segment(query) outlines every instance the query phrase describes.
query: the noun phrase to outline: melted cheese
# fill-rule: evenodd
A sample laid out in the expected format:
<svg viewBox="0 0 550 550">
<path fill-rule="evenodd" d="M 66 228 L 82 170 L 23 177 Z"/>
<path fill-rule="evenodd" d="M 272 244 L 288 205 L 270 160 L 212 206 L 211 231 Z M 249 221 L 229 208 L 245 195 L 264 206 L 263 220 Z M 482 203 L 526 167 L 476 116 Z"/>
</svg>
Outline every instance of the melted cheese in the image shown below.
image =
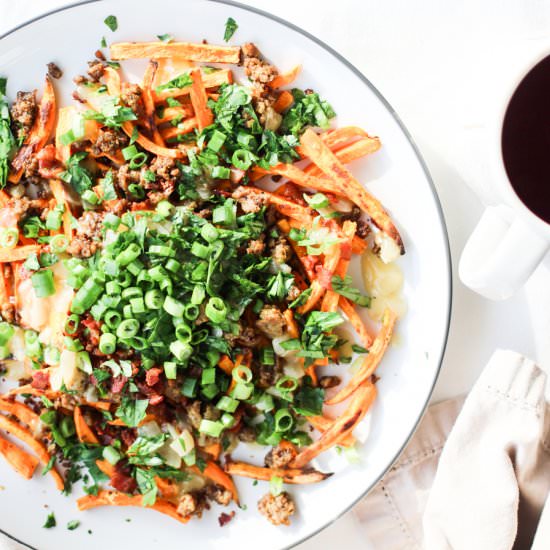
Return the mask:
<svg viewBox="0 0 550 550">
<path fill-rule="evenodd" d="M 62 263 L 58 262 L 51 268 L 54 274 L 55 294 L 44 298 L 37 298 L 30 278 L 24 279 L 18 286 L 19 312 L 22 326 L 40 332 L 40 341 L 45 344 L 61 348 L 63 343 L 63 333 L 68 311 L 73 295 L 73 289 L 66 284 L 67 272 Z"/>
<path fill-rule="evenodd" d="M 362 270 L 364 286 L 368 294 L 373 297 L 371 306 L 368 310 L 369 315 L 373 320 L 380 321 L 384 311 L 388 306 L 400 318 L 406 314 L 407 306 L 405 300 L 401 294 L 404 280 L 401 270 L 397 264 L 393 263 L 385 263 L 371 251 L 367 250 L 362 257 Z"/>
</svg>

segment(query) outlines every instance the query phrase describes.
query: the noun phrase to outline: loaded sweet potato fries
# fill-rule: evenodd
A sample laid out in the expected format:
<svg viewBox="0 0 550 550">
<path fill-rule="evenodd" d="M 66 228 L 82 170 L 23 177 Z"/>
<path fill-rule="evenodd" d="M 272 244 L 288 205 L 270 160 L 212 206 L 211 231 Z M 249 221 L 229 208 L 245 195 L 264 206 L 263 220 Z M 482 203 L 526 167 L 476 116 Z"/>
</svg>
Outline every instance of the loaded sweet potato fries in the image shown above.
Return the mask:
<svg viewBox="0 0 550 550">
<path fill-rule="evenodd" d="M 300 67 L 283 74 L 265 60 L 253 44 L 238 46 L 183 43 L 164 36 L 156 43 L 112 43 L 109 62 L 100 49 L 85 75 L 75 78 L 74 105 L 60 107 L 56 101 L 55 80 L 62 72 L 51 64 L 42 91 L 19 92 L 10 107 L 4 79 L 0 91 L 0 365 L 5 377 L 0 406 L 0 453 L 24 478 L 31 478 L 40 463 L 60 491 L 68 492 L 81 479 L 86 495 L 77 500 L 81 510 L 107 505 L 149 507 L 183 522 L 201 514 L 211 501 L 224 505 L 239 501 L 234 476 L 270 482 L 271 489 L 258 503 L 259 510 L 274 524 L 288 524 L 295 505 L 283 485 L 321 482 L 331 474 L 315 470 L 309 462 L 329 448 L 354 446 L 354 431 L 376 397 L 375 373 L 392 335 L 397 315 L 386 309 L 377 334 L 364 324 L 357 310 L 370 306 L 371 298 L 358 291 L 347 272 L 351 257 L 369 250 L 388 263 L 405 251 L 398 232 L 382 205 L 355 178 L 345 164 L 378 150 L 381 142 L 358 127 L 330 128 L 333 110 L 315 91 L 291 88 Z M 264 465 L 232 461 L 231 452 L 242 441 L 269 447 Z M 149 58 L 141 83 L 128 82 L 118 61 Z M 344 354 L 344 340 L 333 330 L 347 319 L 357 334 L 350 354 Z M 360 364 L 344 384 L 340 376 L 358 356 Z"/>
</svg>

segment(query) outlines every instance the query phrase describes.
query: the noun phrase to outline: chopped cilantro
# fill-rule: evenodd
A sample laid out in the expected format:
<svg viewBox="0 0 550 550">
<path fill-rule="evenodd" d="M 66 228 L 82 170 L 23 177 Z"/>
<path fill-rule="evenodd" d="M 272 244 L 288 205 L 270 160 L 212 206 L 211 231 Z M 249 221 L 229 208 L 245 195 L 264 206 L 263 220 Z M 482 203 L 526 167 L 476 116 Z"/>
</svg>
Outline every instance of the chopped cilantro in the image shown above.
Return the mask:
<svg viewBox="0 0 550 550">
<path fill-rule="evenodd" d="M 169 43 L 173 41 L 174 39 L 172 35 L 168 34 L 164 34 L 160 35 L 157 35 L 157 38 L 161 41 L 167 43 Z"/>
<path fill-rule="evenodd" d="M 49 529 L 55 527 L 57 523 L 56 524 L 56 519 L 54 513 L 52 512 L 50 513 L 49 513 L 43 526 L 43 528 Z"/>
<path fill-rule="evenodd" d="M 104 20 L 104 22 L 109 29 L 113 32 L 114 32 L 118 29 L 118 24 L 117 17 L 113 15 L 108 15 Z"/>
<path fill-rule="evenodd" d="M 224 41 L 227 42 L 230 40 L 238 28 L 238 24 L 236 22 L 233 18 L 229 17 L 226 22 L 225 24 Z"/>
<path fill-rule="evenodd" d="M 351 286 L 353 282 L 351 277 L 347 274 L 343 280 L 340 276 L 336 275 L 332 277 L 332 287 L 335 292 L 347 298 L 361 307 L 370 307 L 371 303 L 371 297 L 364 295 L 355 287 Z"/>
<path fill-rule="evenodd" d="M 67 523 L 67 529 L 69 530 L 73 530 L 77 529 L 80 525 L 80 521 L 78 520 L 72 520 Z"/>
<path fill-rule="evenodd" d="M 142 421 L 145 416 L 147 407 L 149 403 L 148 399 L 138 400 L 125 396 L 122 399 L 121 403 L 116 412 L 116 416 L 121 419 L 122 419 L 125 424 L 130 427 L 135 427 Z"/>
</svg>

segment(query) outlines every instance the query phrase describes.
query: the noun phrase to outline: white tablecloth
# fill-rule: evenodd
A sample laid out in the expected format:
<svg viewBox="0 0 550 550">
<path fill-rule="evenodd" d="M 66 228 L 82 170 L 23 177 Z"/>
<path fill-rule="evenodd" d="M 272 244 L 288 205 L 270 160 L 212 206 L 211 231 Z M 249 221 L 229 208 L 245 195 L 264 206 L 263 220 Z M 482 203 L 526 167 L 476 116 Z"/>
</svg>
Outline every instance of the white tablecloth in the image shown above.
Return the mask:
<svg viewBox="0 0 550 550">
<path fill-rule="evenodd" d="M 320 38 L 355 64 L 385 96 L 399 114 L 417 142 L 430 170 L 441 200 L 449 230 L 453 260 L 454 287 L 451 332 L 441 375 L 433 396 L 434 401 L 464 393 L 470 388 L 494 349 L 498 347 L 513 349 L 530 356 L 550 373 L 550 259 L 538 269 L 523 292 L 510 300 L 495 303 L 482 299 L 461 285 L 456 275 L 456 265 L 465 241 L 481 214 L 482 205 L 471 187 L 489 203 L 492 199 L 488 186 L 490 172 L 487 157 L 493 146 L 489 124 L 496 97 L 510 74 L 531 52 L 535 55 L 546 47 L 550 54 L 550 3 L 533 0 L 425 0 L 418 2 L 403 0 L 339 0 L 333 3 L 322 0 L 241 0 L 246 4 L 271 12 L 301 27 Z M 328 529 L 300 546 L 300 550 L 344 547 L 350 550 L 373 548 L 355 526 L 354 516 L 347 514 Z M 0 34 L 34 16 L 71 2 L 60 0 L 0 0 Z"/>
</svg>

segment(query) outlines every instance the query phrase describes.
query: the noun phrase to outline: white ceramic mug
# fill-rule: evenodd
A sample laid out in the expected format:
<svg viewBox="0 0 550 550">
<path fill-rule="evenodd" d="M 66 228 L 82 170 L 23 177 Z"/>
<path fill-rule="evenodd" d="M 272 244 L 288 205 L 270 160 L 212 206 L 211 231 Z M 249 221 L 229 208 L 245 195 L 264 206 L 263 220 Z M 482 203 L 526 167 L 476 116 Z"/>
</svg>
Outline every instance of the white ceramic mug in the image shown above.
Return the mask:
<svg viewBox="0 0 550 550">
<path fill-rule="evenodd" d="M 500 204 L 487 207 L 463 250 L 459 265 L 459 276 L 464 284 L 485 297 L 496 300 L 508 298 L 521 288 L 542 260 L 550 248 L 550 225 L 531 211 L 520 199 L 509 181 L 504 164 L 501 143 L 504 118 L 511 98 L 523 79 L 536 65 L 550 54 L 550 50 L 524 66 L 524 69 L 514 81 L 500 103 L 493 126 L 492 145 L 489 156 L 493 163 L 493 179 L 491 186 Z M 550 163 L 550 150 L 548 159 Z"/>
</svg>

